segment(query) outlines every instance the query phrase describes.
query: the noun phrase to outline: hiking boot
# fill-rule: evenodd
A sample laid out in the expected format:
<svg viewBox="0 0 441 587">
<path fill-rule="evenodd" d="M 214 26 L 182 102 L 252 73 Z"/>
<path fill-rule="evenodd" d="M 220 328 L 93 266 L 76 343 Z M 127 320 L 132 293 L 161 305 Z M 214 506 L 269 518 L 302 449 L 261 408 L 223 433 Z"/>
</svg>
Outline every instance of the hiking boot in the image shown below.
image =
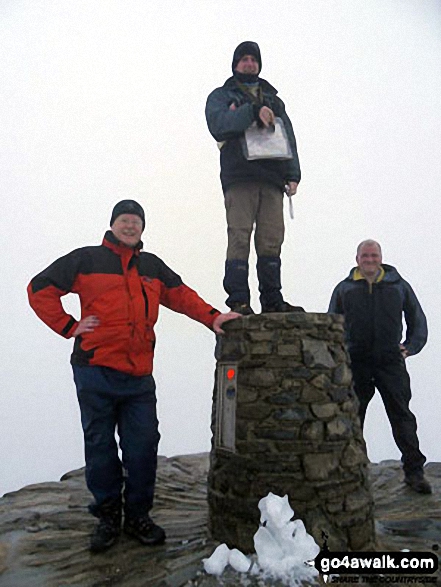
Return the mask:
<svg viewBox="0 0 441 587">
<path fill-rule="evenodd" d="M 251 315 L 255 314 L 251 307 L 249 303 L 236 303 L 231 305 L 231 311 L 236 312 L 244 316 Z"/>
<path fill-rule="evenodd" d="M 125 517 L 124 526 L 124 532 L 130 536 L 137 538 L 142 544 L 149 546 L 158 545 L 164 543 L 166 535 L 164 530 L 153 522 L 149 515 L 146 514 L 138 517 Z"/>
<path fill-rule="evenodd" d="M 113 516 L 102 516 L 94 529 L 90 539 L 90 552 L 96 553 L 103 552 L 115 544 L 120 533 L 121 529 L 121 518 L 117 519 Z"/>
<path fill-rule="evenodd" d="M 92 533 L 90 539 L 90 551 L 94 553 L 102 552 L 110 548 L 117 540 L 120 534 L 121 530 L 122 509 L 120 500 L 111 500 L 99 505 L 95 503 L 90 504 L 88 508 L 91 514 L 98 518 L 99 520 Z"/>
<path fill-rule="evenodd" d="M 425 494 L 432 494 L 432 489 L 430 483 L 426 480 L 423 473 L 410 473 L 405 475 L 404 482 L 414 491 L 418 493 Z"/>
<path fill-rule="evenodd" d="M 279 313 L 300 312 L 305 312 L 304 308 L 299 306 L 294 306 L 285 301 L 284 301 L 272 306 L 262 306 L 262 313 Z"/>
</svg>

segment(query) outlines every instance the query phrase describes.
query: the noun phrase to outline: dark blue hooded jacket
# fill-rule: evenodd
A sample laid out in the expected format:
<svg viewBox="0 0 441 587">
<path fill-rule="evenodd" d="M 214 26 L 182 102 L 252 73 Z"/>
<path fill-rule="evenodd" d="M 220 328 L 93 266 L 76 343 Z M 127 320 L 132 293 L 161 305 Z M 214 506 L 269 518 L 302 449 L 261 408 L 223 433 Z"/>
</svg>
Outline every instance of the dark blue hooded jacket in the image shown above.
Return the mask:
<svg viewBox="0 0 441 587">
<path fill-rule="evenodd" d="M 369 356 L 380 356 L 385 353 L 398 351 L 403 331 L 403 312 L 407 328 L 404 344 L 410 355 L 415 355 L 424 347 L 428 335 L 426 318 L 419 302 L 409 283 L 402 278 L 394 267 L 383 263 L 384 277 L 371 285 L 363 278 L 357 278 L 357 268 L 353 268 L 348 277 L 337 285 L 333 292 L 328 312 L 344 315 L 347 346 L 352 358 L 359 359 Z"/>
</svg>

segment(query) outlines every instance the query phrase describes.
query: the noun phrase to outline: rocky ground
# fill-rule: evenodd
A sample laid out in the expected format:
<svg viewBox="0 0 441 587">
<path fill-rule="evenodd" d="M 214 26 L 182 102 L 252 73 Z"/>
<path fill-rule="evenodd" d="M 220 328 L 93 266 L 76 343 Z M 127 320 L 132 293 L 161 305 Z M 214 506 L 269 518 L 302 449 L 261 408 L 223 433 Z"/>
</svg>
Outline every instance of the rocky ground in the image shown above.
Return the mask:
<svg viewBox="0 0 441 587">
<path fill-rule="evenodd" d="M 74 471 L 64 476 L 61 481 L 32 485 L 0 498 L 0 587 L 101 587 L 117 585 L 124 587 L 203 587 L 248 585 L 277 586 L 277 582 L 243 577 L 229 570 L 219 580 L 204 573 L 201 560 L 212 553 L 216 545 L 210 538 L 207 529 L 206 480 L 208 468 L 208 454 L 168 458 L 160 457 L 154 519 L 166 529 L 168 540 L 164 546 L 148 548 L 123 535 L 115 547 L 103 554 L 91 555 L 88 550 L 88 536 L 94 526 L 94 519 L 86 512 L 90 496 L 85 486 L 83 470 Z M 402 483 L 402 475 L 399 462 L 387 461 L 371 467 L 370 473 L 375 497 L 378 548 L 387 551 L 409 550 L 441 553 L 441 463 L 430 463 L 427 467 L 427 476 L 434 489 L 433 495 L 423 496 L 414 493 Z M 441 586 L 441 574 L 437 579 Z"/>
</svg>

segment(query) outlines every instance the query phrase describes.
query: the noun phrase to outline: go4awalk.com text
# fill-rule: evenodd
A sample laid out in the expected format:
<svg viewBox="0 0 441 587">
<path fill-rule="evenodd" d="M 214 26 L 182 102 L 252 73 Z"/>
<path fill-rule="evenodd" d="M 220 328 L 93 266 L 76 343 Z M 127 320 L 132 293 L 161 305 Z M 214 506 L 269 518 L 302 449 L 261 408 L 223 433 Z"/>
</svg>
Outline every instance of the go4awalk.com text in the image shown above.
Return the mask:
<svg viewBox="0 0 441 587">
<path fill-rule="evenodd" d="M 438 569 L 438 557 L 432 552 L 395 552 L 391 553 L 373 552 L 354 552 L 350 553 L 322 551 L 315 560 L 315 566 L 326 582 L 337 584 L 355 584 L 359 583 L 376 584 L 436 584 L 437 578 L 435 574 Z"/>
</svg>

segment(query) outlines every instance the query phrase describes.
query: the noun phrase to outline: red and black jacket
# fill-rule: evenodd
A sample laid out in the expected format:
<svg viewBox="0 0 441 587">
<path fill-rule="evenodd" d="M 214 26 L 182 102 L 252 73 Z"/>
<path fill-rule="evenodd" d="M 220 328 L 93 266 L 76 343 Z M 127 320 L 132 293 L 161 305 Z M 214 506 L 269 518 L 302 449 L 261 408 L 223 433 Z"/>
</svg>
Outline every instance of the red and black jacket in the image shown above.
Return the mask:
<svg viewBox="0 0 441 587">
<path fill-rule="evenodd" d="M 30 305 L 43 322 L 56 332 L 66 338 L 70 338 L 78 325 L 77 320 L 65 312 L 61 303 L 61 297 L 71 292 L 79 295 L 81 304 L 81 317 L 98 316 L 99 326 L 92 332 L 86 332 L 75 338 L 74 348 L 71 358 L 71 364 L 105 366 L 137 376 L 152 374 L 155 337 L 154 330 L 160 304 L 200 322 L 210 328 L 219 312 L 200 298 L 198 294 L 183 283 L 180 277 L 155 255 L 140 251 L 142 243 L 134 249 L 121 245 L 111 231 L 107 231 L 101 245 L 80 248 L 60 258 L 31 280 L 28 291 Z"/>
</svg>

